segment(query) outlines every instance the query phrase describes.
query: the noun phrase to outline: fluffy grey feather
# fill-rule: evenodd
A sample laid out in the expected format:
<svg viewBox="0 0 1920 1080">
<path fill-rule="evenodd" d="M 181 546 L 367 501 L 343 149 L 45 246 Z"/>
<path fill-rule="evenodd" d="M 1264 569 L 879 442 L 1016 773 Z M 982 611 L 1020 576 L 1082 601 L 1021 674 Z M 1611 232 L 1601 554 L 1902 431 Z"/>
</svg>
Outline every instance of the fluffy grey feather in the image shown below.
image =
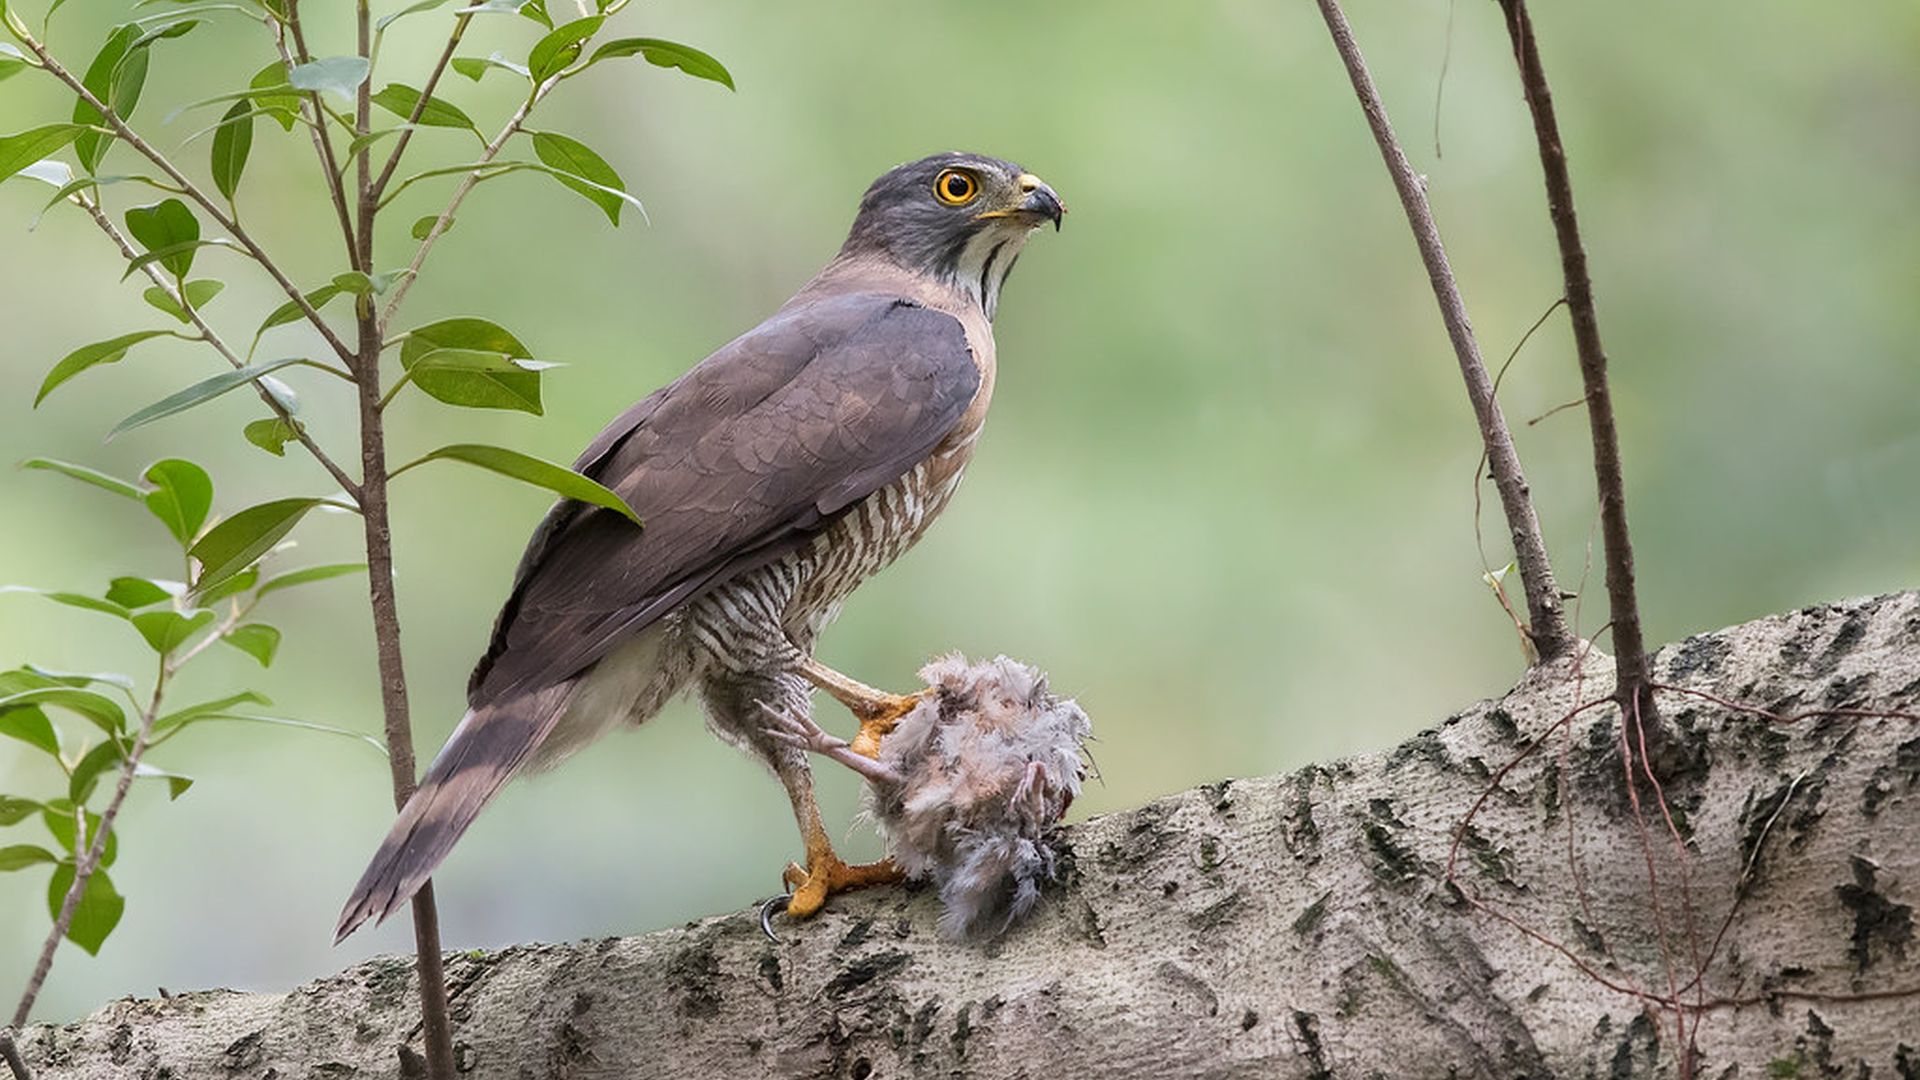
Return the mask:
<svg viewBox="0 0 1920 1080">
<path fill-rule="evenodd" d="M 1030 911 L 1055 871 L 1055 854 L 1046 836 L 1078 794 L 1085 774 L 1081 752 L 1092 727 L 1088 716 L 1074 701 L 1051 694 L 1042 671 L 1003 656 L 977 664 L 955 653 L 929 662 L 919 673 L 933 691 L 881 741 L 878 763 L 899 780 L 869 778 L 866 803 L 893 858 L 911 878 L 932 881 L 944 902 L 940 930 L 953 938 L 999 934 Z"/>
</svg>

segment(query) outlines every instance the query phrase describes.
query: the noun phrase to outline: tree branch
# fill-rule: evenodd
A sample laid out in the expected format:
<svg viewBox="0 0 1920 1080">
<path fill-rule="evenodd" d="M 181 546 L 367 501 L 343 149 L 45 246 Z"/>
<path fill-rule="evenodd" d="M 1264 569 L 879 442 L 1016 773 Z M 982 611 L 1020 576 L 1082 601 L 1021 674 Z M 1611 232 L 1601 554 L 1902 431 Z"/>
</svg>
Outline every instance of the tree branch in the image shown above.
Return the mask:
<svg viewBox="0 0 1920 1080">
<path fill-rule="evenodd" d="M 465 174 L 446 207 L 436 219 L 427 236 L 421 241 L 407 270 L 394 285 L 392 295 L 379 319 L 380 334 L 384 335 L 391 321 L 420 272 L 431 250 L 448 228 L 453 217 L 469 193 L 481 178 L 482 168 L 494 160 L 511 137 L 518 132 L 532 110 L 556 83 L 558 79 L 550 79 L 531 92 L 493 140 L 488 143 L 470 171 Z"/>
<path fill-rule="evenodd" d="M 11 1026 L 19 1028 L 25 1025 L 50 970 L 55 952 L 66 935 L 78 906 L 101 859 L 120 810 L 125 801 L 140 762 L 146 750 L 171 671 L 162 656 L 151 697 L 141 716 L 140 726 L 133 744 L 124 757 L 115 789 L 84 854 L 76 861 L 74 878 L 67 891 L 26 986 L 14 1012 Z M 84 806 L 76 806 L 76 839 L 85 835 Z"/>
<path fill-rule="evenodd" d="M 1600 339 L 1594 297 L 1575 210 L 1566 156 L 1525 0 L 1500 0 L 1527 102 L 1533 120 L 1551 216 L 1561 257 L 1567 300 L 1589 416 L 1615 651 L 1618 663 L 1616 696 L 1625 715 L 1637 719 L 1656 762 L 1663 759 L 1664 730 L 1649 686 L 1625 503 L 1623 471 L 1607 372 L 1607 358 Z"/>
<path fill-rule="evenodd" d="M 825 912 L 766 942 L 746 896 L 740 911 L 639 937 L 449 954 L 463 1067 L 474 1077 L 1048 1077 L 1677 1076 L 1683 1053 L 1710 1064 L 1710 1075 L 1901 1075 L 1912 1071 L 1920 950 L 1911 948 L 1920 834 L 1919 723 L 1885 713 L 1920 709 L 1919 593 L 1807 609 L 1688 640 L 1655 659 L 1663 694 L 1687 694 L 1696 769 L 1666 789 L 1687 811 L 1687 845 L 1653 844 L 1662 904 L 1698 911 L 1704 977 L 1679 989 L 1688 1040 L 1675 1041 L 1640 832 L 1629 811 L 1611 702 L 1589 706 L 1573 657 L 1537 668 L 1504 698 L 1475 705 L 1396 748 L 1263 779 L 1222 781 L 1061 830 L 1060 875 L 1031 920 L 995 942 L 952 943 L 937 936 L 938 896 L 889 887 L 835 897 Z M 287 993 L 202 992 L 110 1004 L 80 1023 L 27 1029 L 20 1040 L 27 1059 L 70 1080 L 154 1075 L 402 1078 L 419 1045 L 400 959 L 379 958 Z M 1828 700 L 1832 686 L 1852 687 L 1853 708 L 1804 718 L 1750 714 L 1751 701 Z M 1604 681 L 1609 660 L 1592 656 L 1585 677 Z"/>
<path fill-rule="evenodd" d="M 277 417 L 288 423 L 300 443 L 357 504 L 361 487 L 311 438 L 288 410 L 267 390 L 255 381 L 254 388 L 258 396 Z M 146 276 L 168 295 L 189 318 L 204 340 L 234 368 L 245 368 L 247 364 L 212 328 L 197 309 L 187 301 L 171 279 L 161 272 L 155 263 L 149 262 L 140 267 Z M 138 257 L 131 244 L 107 216 L 99 204 L 79 195 L 74 199 L 130 262 Z"/>
<path fill-rule="evenodd" d="M 394 174 L 420 120 L 433 96 L 439 82 L 450 62 L 471 18 L 469 14 L 459 14 L 443 50 L 433 67 L 406 121 L 407 126 L 401 129 L 391 152 L 373 185 L 373 193 L 376 200 L 380 198 Z"/>
<path fill-rule="evenodd" d="M 381 683 L 384 720 L 396 810 L 402 809 L 416 788 L 416 767 L 394 579 L 383 417 L 379 404 L 383 342 L 376 298 L 370 293 L 355 298 L 359 358 L 354 370 L 360 418 L 363 474 L 362 499 L 372 610 Z M 435 899 L 430 883 L 411 898 L 426 1067 L 431 1080 L 455 1080 L 448 1002 Z M 356 261 L 363 273 L 372 274 L 379 199 L 374 188 L 369 147 L 362 143 L 354 161 L 357 211 Z M 371 126 L 371 76 L 357 88 L 355 114 L 356 136 L 366 136 Z M 358 0 L 356 9 L 358 55 L 371 58 L 369 0 Z"/>
<path fill-rule="evenodd" d="M 323 172 L 330 199 L 333 203 L 351 266 L 355 256 L 355 234 L 336 157 L 326 125 L 327 119 L 318 90 L 306 94 L 306 105 L 311 110 L 314 122 L 310 127 L 312 141 Z M 284 28 L 291 31 L 295 44 L 295 53 L 289 54 L 281 27 L 276 23 L 274 31 L 275 47 L 282 60 L 290 69 L 298 63 L 304 64 L 311 60 L 299 18 L 298 0 L 287 0 L 288 18 Z"/>
<path fill-rule="evenodd" d="M 134 131 L 105 103 L 98 98 L 36 39 L 29 34 L 17 33 L 24 27 L 15 27 L 17 38 L 36 56 L 42 67 L 61 81 L 83 101 L 96 110 L 114 133 L 165 173 L 225 231 L 235 239 L 274 280 L 341 359 L 350 364 L 354 354 L 312 306 L 298 288 L 240 225 L 173 165 L 171 161 Z"/>
<path fill-rule="evenodd" d="M 1399 146 L 1346 18 L 1335 0 L 1317 0 L 1398 193 L 1427 270 L 1477 418 L 1488 460 L 1503 507 L 1529 608 L 1529 633 L 1541 662 L 1569 654 L 1576 642 L 1566 623 L 1561 600 L 1522 466 L 1495 394 L 1419 178 Z"/>
</svg>

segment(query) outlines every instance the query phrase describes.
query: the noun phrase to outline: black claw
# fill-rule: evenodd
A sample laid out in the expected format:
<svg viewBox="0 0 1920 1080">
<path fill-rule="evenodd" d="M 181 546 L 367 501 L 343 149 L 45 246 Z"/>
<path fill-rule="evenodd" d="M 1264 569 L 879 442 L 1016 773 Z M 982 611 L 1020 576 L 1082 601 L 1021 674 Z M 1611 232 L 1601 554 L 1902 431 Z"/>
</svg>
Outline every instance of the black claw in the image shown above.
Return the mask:
<svg viewBox="0 0 1920 1080">
<path fill-rule="evenodd" d="M 785 912 L 791 898 L 791 894 L 781 894 L 770 898 L 761 904 L 759 912 L 760 926 L 769 941 L 777 944 L 779 940 L 772 929 L 771 918 L 777 912 Z"/>
</svg>

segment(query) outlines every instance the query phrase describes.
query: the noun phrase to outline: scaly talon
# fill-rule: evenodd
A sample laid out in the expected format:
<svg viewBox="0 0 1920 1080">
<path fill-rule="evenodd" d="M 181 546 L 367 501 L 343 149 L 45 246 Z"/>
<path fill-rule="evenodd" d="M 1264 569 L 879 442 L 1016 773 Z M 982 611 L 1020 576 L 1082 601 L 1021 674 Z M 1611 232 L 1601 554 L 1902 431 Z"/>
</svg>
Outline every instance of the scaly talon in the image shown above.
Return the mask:
<svg viewBox="0 0 1920 1080">
<path fill-rule="evenodd" d="M 831 894 L 874 885 L 895 883 L 903 879 L 903 874 L 888 858 L 873 863 L 849 865 L 828 851 L 814 857 L 811 868 L 803 868 L 796 863 L 790 863 L 783 874 L 783 882 L 792 890 L 786 904 L 786 912 L 790 918 L 804 919 L 817 913 Z"/>
</svg>

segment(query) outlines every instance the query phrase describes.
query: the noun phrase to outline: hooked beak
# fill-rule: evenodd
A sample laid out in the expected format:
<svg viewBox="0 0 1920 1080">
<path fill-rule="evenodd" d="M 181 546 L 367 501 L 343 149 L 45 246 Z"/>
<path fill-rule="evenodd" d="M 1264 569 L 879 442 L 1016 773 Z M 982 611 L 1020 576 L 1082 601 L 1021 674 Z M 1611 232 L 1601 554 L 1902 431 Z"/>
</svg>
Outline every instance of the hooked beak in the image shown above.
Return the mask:
<svg viewBox="0 0 1920 1080">
<path fill-rule="evenodd" d="M 1051 221 L 1058 232 L 1066 210 L 1065 204 L 1051 187 L 1032 174 L 1022 174 L 1016 181 L 1023 196 L 1019 203 L 1005 209 L 984 211 L 974 217 L 978 220 L 1016 217 L 1029 219 L 1035 227 L 1042 221 Z"/>
<path fill-rule="evenodd" d="M 1020 211 L 1051 220 L 1058 232 L 1067 207 L 1051 187 L 1032 174 L 1023 174 L 1017 182 L 1026 195 L 1020 207 Z"/>
</svg>

